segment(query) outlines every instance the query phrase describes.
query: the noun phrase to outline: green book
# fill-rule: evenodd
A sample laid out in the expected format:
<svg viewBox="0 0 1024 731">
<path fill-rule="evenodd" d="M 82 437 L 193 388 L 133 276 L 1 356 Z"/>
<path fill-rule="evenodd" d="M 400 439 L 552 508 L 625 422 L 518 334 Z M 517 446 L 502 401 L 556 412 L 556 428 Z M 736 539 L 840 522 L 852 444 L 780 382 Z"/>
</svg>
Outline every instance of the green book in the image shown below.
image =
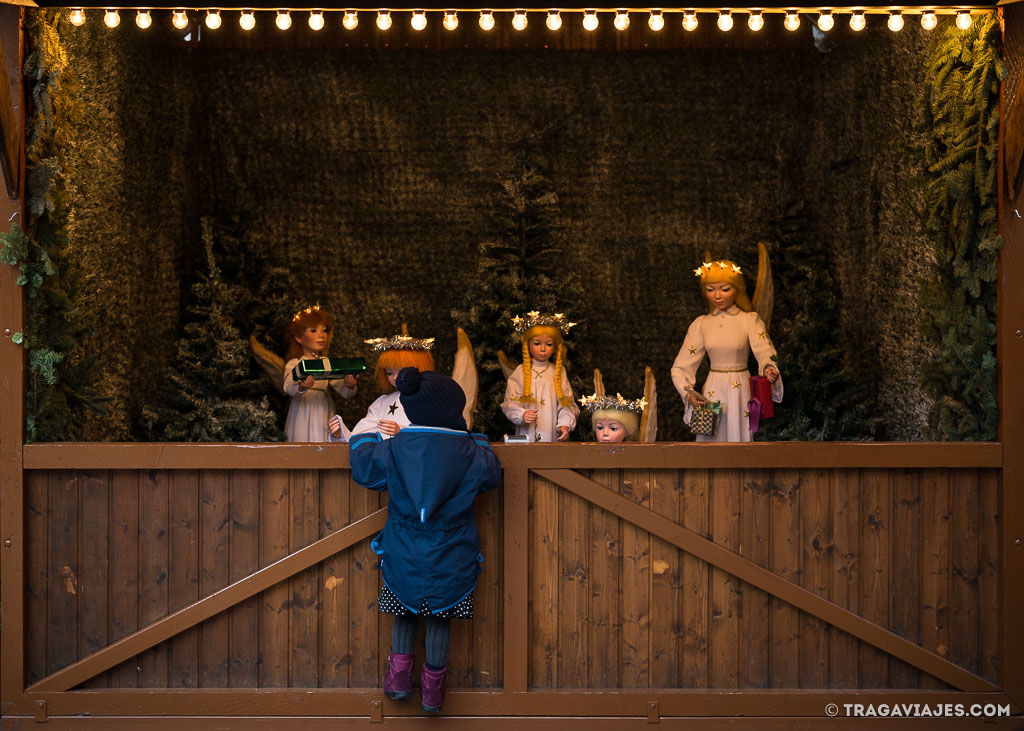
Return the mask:
<svg viewBox="0 0 1024 731">
<path fill-rule="evenodd" d="M 311 375 L 316 380 L 331 380 L 342 379 L 349 375 L 359 374 L 367 370 L 364 358 L 321 358 L 319 359 L 303 359 L 293 368 L 292 375 L 296 381 L 302 381 Z"/>
</svg>

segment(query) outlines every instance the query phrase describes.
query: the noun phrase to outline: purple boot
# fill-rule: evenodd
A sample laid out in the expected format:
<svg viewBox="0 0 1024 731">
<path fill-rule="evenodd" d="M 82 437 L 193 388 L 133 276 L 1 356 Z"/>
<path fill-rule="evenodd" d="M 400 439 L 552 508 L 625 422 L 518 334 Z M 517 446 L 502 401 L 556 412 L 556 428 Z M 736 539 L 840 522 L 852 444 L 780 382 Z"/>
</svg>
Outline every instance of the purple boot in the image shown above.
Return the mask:
<svg viewBox="0 0 1024 731">
<path fill-rule="evenodd" d="M 386 697 L 395 700 L 405 699 L 412 695 L 412 670 L 414 659 L 414 653 L 396 653 L 392 652 L 389 657 L 388 669 L 384 677 L 383 689 Z"/>
<path fill-rule="evenodd" d="M 440 712 L 445 693 L 446 667 L 436 670 L 431 670 L 424 663 L 421 676 L 421 691 L 422 707 L 425 712 L 436 713 Z"/>
</svg>

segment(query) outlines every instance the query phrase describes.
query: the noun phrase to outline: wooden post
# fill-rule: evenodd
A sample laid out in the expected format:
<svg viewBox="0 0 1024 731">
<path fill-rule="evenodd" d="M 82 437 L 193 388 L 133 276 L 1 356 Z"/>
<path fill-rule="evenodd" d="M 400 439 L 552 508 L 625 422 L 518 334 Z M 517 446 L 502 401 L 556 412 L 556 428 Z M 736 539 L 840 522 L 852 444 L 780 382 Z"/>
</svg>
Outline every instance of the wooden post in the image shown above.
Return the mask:
<svg viewBox="0 0 1024 731">
<path fill-rule="evenodd" d="M 504 470 L 503 494 L 504 544 L 503 549 L 504 575 L 503 672 L 505 692 L 525 692 L 527 688 L 529 645 L 528 598 L 529 577 L 528 572 L 528 488 L 529 474 L 526 468 L 519 467 Z"/>
</svg>

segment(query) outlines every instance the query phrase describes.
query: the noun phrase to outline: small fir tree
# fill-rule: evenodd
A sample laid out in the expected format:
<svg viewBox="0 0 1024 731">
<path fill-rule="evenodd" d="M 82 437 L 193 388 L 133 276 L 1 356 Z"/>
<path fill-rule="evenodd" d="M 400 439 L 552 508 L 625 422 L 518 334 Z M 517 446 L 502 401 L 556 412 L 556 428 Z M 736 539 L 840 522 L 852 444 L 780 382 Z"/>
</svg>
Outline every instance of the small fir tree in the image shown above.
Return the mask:
<svg viewBox="0 0 1024 731">
<path fill-rule="evenodd" d="M 143 409 L 143 419 L 159 438 L 171 441 L 268 441 L 281 439 L 275 414 L 269 407 L 266 396 L 256 397 L 262 390 L 262 384 L 251 376 L 249 344 L 236 325 L 236 317 L 248 300 L 242 286 L 225 281 L 215 260 L 213 225 L 209 219 L 202 219 L 202 237 L 207 270 L 191 288 L 196 302 L 187 309 L 194 319 L 185 325 L 185 335 L 178 341 L 176 362 L 170 367 L 163 404 Z"/>
<path fill-rule="evenodd" d="M 924 151 L 928 177 L 923 225 L 935 248 L 936 270 L 922 286 L 922 331 L 940 354 L 923 368 L 923 385 L 936 399 L 928 419 L 932 438 L 946 440 L 991 440 L 997 437 L 998 413 L 996 350 L 996 290 L 998 251 L 1002 247 L 997 225 L 997 161 L 999 85 L 1006 72 L 999 57 L 1000 27 L 994 15 L 977 16 L 966 32 L 949 23 L 934 38 L 930 47 L 928 76 L 919 102 L 922 113 L 922 129 L 929 138 Z"/>
<path fill-rule="evenodd" d="M 521 349 L 513 333 L 511 318 L 531 310 L 553 313 L 564 311 L 571 320 L 573 305 L 582 301 L 582 287 L 559 244 L 562 231 L 559 221 L 558 195 L 543 174 L 543 161 L 526 146 L 514 152 L 501 177 L 487 216 L 492 235 L 479 245 L 477 271 L 470 288 L 473 298 L 467 309 L 453 311 L 454 319 L 467 333 L 474 344 L 479 373 L 479 388 L 474 428 L 497 440 L 509 429 L 500 408 L 507 385 L 498 360 L 498 350 L 504 351 L 514 363 L 521 359 Z M 578 337 L 581 328 L 575 327 L 572 334 Z M 573 389 L 578 392 L 580 387 L 573 378 Z"/>
</svg>

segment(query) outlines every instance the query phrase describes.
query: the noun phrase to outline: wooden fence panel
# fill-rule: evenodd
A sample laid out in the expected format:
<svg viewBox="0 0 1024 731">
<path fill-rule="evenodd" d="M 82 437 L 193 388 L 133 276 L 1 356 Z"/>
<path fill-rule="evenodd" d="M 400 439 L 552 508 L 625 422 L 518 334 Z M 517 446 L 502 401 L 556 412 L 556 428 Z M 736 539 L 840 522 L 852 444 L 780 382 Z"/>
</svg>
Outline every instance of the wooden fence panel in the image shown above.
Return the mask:
<svg viewBox="0 0 1024 731">
<path fill-rule="evenodd" d="M 530 645 L 530 670 L 528 681 L 530 687 L 557 687 L 559 657 L 557 653 L 558 633 L 558 583 L 557 577 L 558 555 L 558 489 L 549 482 L 531 475 L 529 512 L 530 532 L 530 558 L 529 565 L 530 587 L 529 617 L 531 634 Z"/>
<path fill-rule="evenodd" d="M 472 649 L 471 686 L 481 688 L 501 687 L 503 681 L 502 673 L 503 663 L 501 641 L 503 629 L 502 618 L 503 583 L 501 570 L 504 553 L 502 549 L 502 513 L 501 490 L 495 489 L 478 498 L 475 513 L 481 544 L 481 553 L 484 558 L 474 595 L 474 617 L 469 630 L 472 634 Z M 461 632 L 467 630 L 456 628 Z"/>
<path fill-rule="evenodd" d="M 259 531 L 260 473 L 255 470 L 237 470 L 231 476 L 230 495 L 231 499 L 229 515 L 230 582 L 238 581 L 259 569 Z M 239 603 L 228 612 L 229 630 L 229 686 L 234 687 L 256 687 L 258 683 L 259 667 L 259 598 L 254 596 Z"/>
<path fill-rule="evenodd" d="M 189 471 L 172 471 L 170 500 L 171 520 L 170 538 L 171 542 L 169 584 L 170 611 L 176 611 L 196 602 L 200 597 L 199 549 L 201 533 L 199 507 L 199 472 Z M 170 686 L 177 688 L 193 688 L 199 685 L 198 651 L 199 647 L 199 627 L 192 627 L 170 640 Z"/>
<path fill-rule="evenodd" d="M 770 653 L 770 599 L 767 593 L 745 582 L 740 582 L 740 660 L 739 665 L 740 687 L 767 688 L 768 676 L 764 669 L 769 667 Z M 742 475 L 740 514 L 740 534 L 739 553 L 762 567 L 769 567 L 771 558 L 771 522 L 770 473 L 766 470 L 746 470 Z"/>
<path fill-rule="evenodd" d="M 130 564 L 128 557 L 119 554 L 118 548 L 122 550 L 124 541 L 117 541 L 114 546 L 108 547 L 108 540 L 112 534 L 122 536 L 126 532 L 110 525 L 110 491 L 109 474 L 105 471 L 84 471 L 80 473 L 79 502 L 81 517 L 79 534 L 78 609 L 79 628 L 78 637 L 78 657 L 83 657 L 105 647 L 111 639 L 116 639 L 123 635 L 124 628 L 118 628 L 108 640 L 108 574 L 111 558 L 121 575 Z M 104 688 L 109 686 L 110 680 L 106 674 L 92 678 L 83 684 L 83 688 Z M 126 597 L 114 595 L 115 607 L 123 606 Z M 112 634 L 116 628 L 110 627 Z"/>
<path fill-rule="evenodd" d="M 167 615 L 169 604 L 168 580 L 170 568 L 170 472 L 154 470 L 148 470 L 140 474 L 140 519 L 139 618 L 140 626 L 146 626 Z M 170 678 L 169 671 L 170 643 L 162 643 L 141 655 L 139 659 L 139 687 L 162 688 L 169 687 Z"/>
<path fill-rule="evenodd" d="M 681 564 L 682 552 L 674 546 L 660 538 L 652 537 L 650 549 L 651 577 L 650 601 L 651 611 L 650 629 L 651 645 L 650 678 L 652 687 L 675 688 L 680 686 L 680 649 L 681 629 L 680 624 L 681 592 Z M 681 494 L 678 471 L 666 470 L 650 470 L 651 498 L 650 507 L 656 512 L 678 523 Z"/>
<path fill-rule="evenodd" d="M 798 470 L 776 470 L 772 477 L 771 530 L 771 559 L 770 568 L 777 574 L 794 583 L 798 583 L 799 561 L 799 498 L 802 485 Z M 799 611 L 773 595 L 771 601 L 770 688 L 790 688 L 799 687 Z"/>
<path fill-rule="evenodd" d="M 320 569 L 320 585 L 322 594 L 320 604 L 320 676 L 323 687 L 347 687 L 349 683 L 349 669 L 351 658 L 349 651 L 349 592 L 350 588 L 348 552 L 342 552 L 322 562 Z M 350 523 L 349 492 L 353 489 L 364 489 L 352 485 L 349 471 L 328 471 L 322 475 L 320 502 L 321 510 L 319 535 L 322 537 Z"/>
<path fill-rule="evenodd" d="M 681 562 L 683 592 L 681 601 L 682 650 L 680 678 L 682 687 L 693 688 L 707 687 L 709 682 L 708 643 L 710 620 L 709 568 L 707 563 L 689 554 L 683 554 Z M 686 470 L 682 476 L 682 525 L 705 538 L 710 536 L 708 488 L 711 470 Z"/>
</svg>

